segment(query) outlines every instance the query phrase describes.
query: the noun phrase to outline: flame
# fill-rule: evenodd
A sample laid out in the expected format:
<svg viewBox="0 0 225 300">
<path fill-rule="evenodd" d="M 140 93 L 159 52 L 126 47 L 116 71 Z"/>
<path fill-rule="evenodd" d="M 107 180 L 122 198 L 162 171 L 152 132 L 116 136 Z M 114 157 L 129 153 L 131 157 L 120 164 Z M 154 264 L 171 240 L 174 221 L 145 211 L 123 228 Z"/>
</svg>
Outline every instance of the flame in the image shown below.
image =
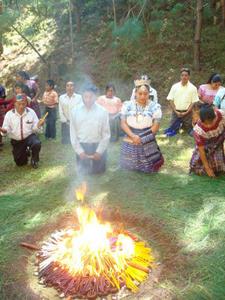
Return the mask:
<svg viewBox="0 0 225 300">
<path fill-rule="evenodd" d="M 112 228 L 111 224 L 99 222 L 95 211 L 85 205 L 77 207 L 76 211 L 79 223 L 79 229 L 69 229 L 58 232 L 56 232 L 50 240 L 43 245 L 42 250 L 43 259 L 40 263 L 39 267 L 41 272 L 51 264 L 54 264 L 56 270 L 60 268 L 67 271 L 72 276 L 94 276 L 98 277 L 102 276 L 108 280 L 112 286 L 119 290 L 120 289 L 121 279 L 133 292 L 137 292 L 137 283 L 146 279 L 148 275 L 148 269 L 153 261 L 150 248 L 146 247 L 145 243 L 140 241 L 126 231 L 122 232 Z M 83 202 L 87 187 L 85 183 L 76 191 L 77 199 Z"/>
<path fill-rule="evenodd" d="M 75 190 L 76 197 L 78 201 L 84 202 L 86 191 L 87 193 L 87 186 L 86 182 L 83 182 L 80 187 L 79 187 L 76 189 Z"/>
</svg>

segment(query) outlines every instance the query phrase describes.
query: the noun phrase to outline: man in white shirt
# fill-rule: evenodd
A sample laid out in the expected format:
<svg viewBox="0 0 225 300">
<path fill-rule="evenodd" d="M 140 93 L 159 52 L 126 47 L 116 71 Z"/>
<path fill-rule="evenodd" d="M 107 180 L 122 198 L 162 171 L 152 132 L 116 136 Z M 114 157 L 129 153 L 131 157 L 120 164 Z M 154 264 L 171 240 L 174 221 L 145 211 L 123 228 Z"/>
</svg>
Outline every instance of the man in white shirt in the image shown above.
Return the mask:
<svg viewBox="0 0 225 300">
<path fill-rule="evenodd" d="M 180 127 L 181 127 L 190 133 L 192 129 L 192 112 L 193 104 L 199 101 L 197 90 L 197 88 L 189 81 L 190 77 L 190 70 L 187 68 L 181 68 L 181 81 L 173 85 L 167 97 L 167 99 L 169 102 L 172 112 L 171 124 L 169 128 L 164 132 L 169 136 L 175 135 L 178 131 Z"/>
<path fill-rule="evenodd" d="M 30 148 L 32 155 L 31 160 L 31 164 L 33 168 L 38 168 L 39 154 L 41 147 L 41 143 L 36 134 L 35 133 L 39 131 L 44 122 L 43 118 L 39 120 L 36 114 L 32 109 L 27 107 L 27 97 L 24 95 L 16 95 L 15 109 L 10 110 L 5 116 L 4 120 L 3 125 L 0 129 L 1 135 L 7 135 L 11 138 L 11 142 L 13 149 L 13 155 L 15 163 L 19 166 L 26 165 L 28 161 L 29 152 L 28 147 Z"/>
<path fill-rule="evenodd" d="M 109 116 L 107 111 L 95 102 L 97 97 L 96 96 L 97 90 L 95 86 L 90 85 L 85 88 L 83 95 L 83 103 L 71 112 L 70 129 L 70 133 L 71 143 L 76 153 L 77 160 L 78 166 L 78 171 L 87 174 L 96 174 L 103 173 L 106 168 L 106 151 L 109 143 L 110 137 Z"/>
<path fill-rule="evenodd" d="M 74 92 L 74 83 L 70 81 L 66 83 L 66 93 L 60 96 L 59 99 L 59 115 L 61 123 L 61 140 L 62 144 L 66 144 L 70 143 L 70 118 L 71 110 L 82 102 L 82 96 Z"/>
</svg>

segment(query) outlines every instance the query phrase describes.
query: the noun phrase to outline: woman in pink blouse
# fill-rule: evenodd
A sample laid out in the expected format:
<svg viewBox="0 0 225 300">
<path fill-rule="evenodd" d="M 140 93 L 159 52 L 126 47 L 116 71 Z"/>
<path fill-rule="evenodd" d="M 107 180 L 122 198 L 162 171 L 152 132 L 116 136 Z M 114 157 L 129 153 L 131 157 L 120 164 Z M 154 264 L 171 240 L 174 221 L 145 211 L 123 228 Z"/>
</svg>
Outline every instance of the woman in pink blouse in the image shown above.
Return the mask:
<svg viewBox="0 0 225 300">
<path fill-rule="evenodd" d="M 198 92 L 200 100 L 205 103 L 212 104 L 217 93 L 221 85 L 222 80 L 221 79 L 220 75 L 216 73 L 215 73 L 213 74 L 212 74 L 206 84 L 203 84 L 199 86 Z"/>
<path fill-rule="evenodd" d="M 117 97 L 115 95 L 115 86 L 112 84 L 107 84 L 105 91 L 105 95 L 100 96 L 97 100 L 96 102 L 107 110 L 109 114 L 110 127 L 111 133 L 111 142 L 116 142 L 119 138 L 120 128 L 120 124 L 119 115 L 121 110 L 122 104 L 121 100 Z"/>
</svg>

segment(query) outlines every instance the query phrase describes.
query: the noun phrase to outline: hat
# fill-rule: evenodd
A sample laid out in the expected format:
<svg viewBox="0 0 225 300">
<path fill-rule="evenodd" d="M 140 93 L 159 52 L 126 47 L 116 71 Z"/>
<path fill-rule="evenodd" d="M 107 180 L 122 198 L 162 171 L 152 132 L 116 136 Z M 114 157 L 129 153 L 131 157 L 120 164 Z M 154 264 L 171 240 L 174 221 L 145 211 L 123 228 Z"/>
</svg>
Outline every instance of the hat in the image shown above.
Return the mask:
<svg viewBox="0 0 225 300">
<path fill-rule="evenodd" d="M 19 101 L 27 100 L 27 96 L 24 94 L 20 94 L 16 95 L 16 101 L 21 102 Z"/>
</svg>

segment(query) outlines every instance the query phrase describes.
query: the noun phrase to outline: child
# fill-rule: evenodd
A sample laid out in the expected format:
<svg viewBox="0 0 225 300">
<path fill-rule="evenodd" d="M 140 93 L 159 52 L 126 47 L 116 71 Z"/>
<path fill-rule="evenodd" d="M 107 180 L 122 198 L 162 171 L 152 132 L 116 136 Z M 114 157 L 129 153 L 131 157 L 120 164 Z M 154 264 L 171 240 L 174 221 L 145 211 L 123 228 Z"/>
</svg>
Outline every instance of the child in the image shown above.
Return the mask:
<svg viewBox="0 0 225 300">
<path fill-rule="evenodd" d="M 45 87 L 45 91 L 43 95 L 43 102 L 46 108 L 45 109 L 45 113 L 48 112 L 48 114 L 46 122 L 46 128 L 45 135 L 46 139 L 55 139 L 56 137 L 56 115 L 57 111 L 56 110 L 58 102 L 58 95 L 54 89 L 55 85 L 54 81 L 52 80 L 47 80 L 46 83 Z"/>
</svg>

